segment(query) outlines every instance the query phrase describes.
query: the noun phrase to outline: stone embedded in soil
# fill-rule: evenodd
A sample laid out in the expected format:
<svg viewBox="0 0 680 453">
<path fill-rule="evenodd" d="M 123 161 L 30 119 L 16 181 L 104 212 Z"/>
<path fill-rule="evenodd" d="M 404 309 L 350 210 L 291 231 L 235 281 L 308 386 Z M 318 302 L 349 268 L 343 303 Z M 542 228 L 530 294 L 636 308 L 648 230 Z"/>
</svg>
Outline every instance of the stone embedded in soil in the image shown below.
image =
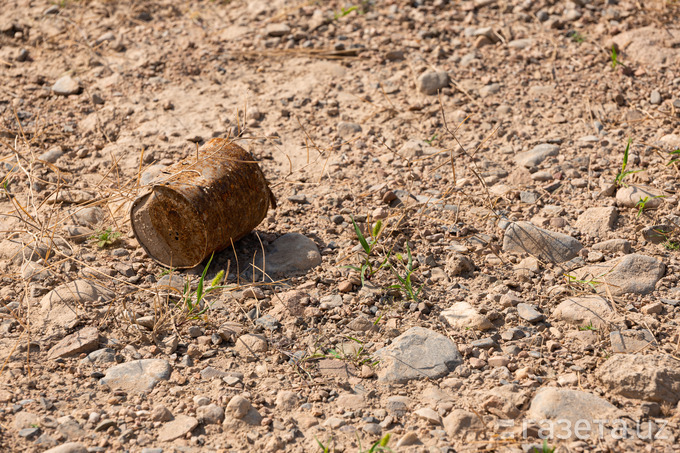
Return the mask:
<svg viewBox="0 0 680 453">
<path fill-rule="evenodd" d="M 618 216 L 618 210 L 614 207 L 593 207 L 587 209 L 579 216 L 575 224 L 575 227 L 584 233 L 586 233 L 594 237 L 605 237 L 608 232 L 612 231 L 616 223 Z"/>
<path fill-rule="evenodd" d="M 556 263 L 561 263 L 570 260 L 576 256 L 583 246 L 579 241 L 572 237 L 564 234 L 543 229 L 536 226 L 529 222 L 523 221 L 511 223 L 506 229 L 503 244 L 503 251 L 508 253 L 525 254 L 531 254 L 544 261 L 548 261 Z"/>
<path fill-rule="evenodd" d="M 446 262 L 445 269 L 449 276 L 456 276 L 474 271 L 475 267 L 474 263 L 470 259 L 464 255 L 458 253 L 454 253 L 448 257 Z"/>
<path fill-rule="evenodd" d="M 583 297 L 575 297 L 566 299 L 557 306 L 553 312 L 552 316 L 556 319 L 567 322 L 578 327 L 583 327 L 591 325 L 597 329 L 607 327 L 612 320 L 615 313 L 610 303 L 602 297 L 595 295 L 590 295 Z"/>
<path fill-rule="evenodd" d="M 527 168 L 535 168 L 547 158 L 553 156 L 557 156 L 559 153 L 559 146 L 557 145 L 544 143 L 537 145 L 529 151 L 521 152 L 515 155 L 515 162 L 519 165 L 523 166 Z"/>
<path fill-rule="evenodd" d="M 527 415 L 528 419 L 537 420 L 570 421 L 572 428 L 579 419 L 590 425 L 591 430 L 597 429 L 594 420 L 615 420 L 621 412 L 617 407 L 605 400 L 590 393 L 577 390 L 560 389 L 553 387 L 545 387 L 538 390 L 532 400 Z M 562 422 L 563 429 L 566 424 Z M 594 430 L 590 435 L 595 435 Z M 565 430 L 562 434 L 567 434 Z"/>
<path fill-rule="evenodd" d="M 71 328 L 75 326 L 79 320 L 78 310 L 82 307 L 86 307 L 94 302 L 100 301 L 107 302 L 111 300 L 115 297 L 115 293 L 103 286 L 92 282 L 88 280 L 76 280 L 59 286 L 45 295 L 41 300 L 41 312 L 34 325 L 50 324 L 55 327 L 67 328 Z"/>
<path fill-rule="evenodd" d="M 662 224 L 660 225 L 655 225 L 643 228 L 640 232 L 643 239 L 654 244 L 660 244 L 668 241 L 671 236 L 676 228 L 672 225 Z"/>
<path fill-rule="evenodd" d="M 74 442 L 68 442 L 45 451 L 42 453 L 88 453 L 88 450 L 86 446 L 80 443 Z"/>
<path fill-rule="evenodd" d="M 443 420 L 444 429 L 450 438 L 462 438 L 465 440 L 476 440 L 480 434 L 486 430 L 486 428 L 483 422 L 477 414 L 461 409 L 454 409 Z"/>
<path fill-rule="evenodd" d="M 64 154 L 63 150 L 61 146 L 57 145 L 57 146 L 52 147 L 48 150 L 40 155 L 38 158 L 46 162 L 54 163 Z"/>
<path fill-rule="evenodd" d="M 411 139 L 406 142 L 399 148 L 398 153 L 401 157 L 408 159 L 412 159 L 417 157 L 431 155 L 436 153 L 437 149 L 429 145 L 421 139 Z M 395 192 L 391 192 L 394 197 L 390 201 L 396 200 L 398 196 Z"/>
<path fill-rule="evenodd" d="M 374 356 L 380 360 L 379 380 L 385 382 L 405 383 L 411 380 L 427 378 L 436 379 L 447 375 L 451 372 L 462 362 L 462 358 L 455 344 L 447 337 L 431 330 L 420 327 L 414 327 L 393 340 L 392 344 L 377 351 Z"/>
<path fill-rule="evenodd" d="M 193 417 L 185 415 L 178 415 L 175 419 L 167 423 L 161 427 L 158 433 L 158 440 L 162 442 L 169 442 L 184 436 L 192 431 L 197 427 L 199 423 L 197 419 Z"/>
<path fill-rule="evenodd" d="M 340 122 L 337 127 L 338 134 L 341 138 L 346 139 L 352 138 L 354 136 L 362 132 L 362 128 L 359 124 L 348 122 Z"/>
<path fill-rule="evenodd" d="M 216 404 L 211 404 L 198 407 L 196 411 L 196 416 L 199 422 L 204 425 L 213 424 L 219 424 L 223 422 L 224 418 L 224 409 Z"/>
<path fill-rule="evenodd" d="M 113 389 L 121 389 L 128 392 L 144 392 L 151 391 L 160 380 L 165 380 L 169 379 L 171 371 L 171 366 L 166 360 L 158 359 L 143 359 L 124 363 L 112 367 L 107 370 L 105 376 L 101 379 L 100 383 L 108 386 Z"/>
<path fill-rule="evenodd" d="M 680 399 L 680 361 L 666 354 L 641 355 L 637 354 L 618 354 L 611 357 L 598 367 L 595 376 L 610 392 L 629 398 L 658 402 L 665 402 L 675 405 Z"/>
<path fill-rule="evenodd" d="M 521 318 L 531 323 L 536 323 L 541 321 L 546 317 L 538 311 L 534 305 L 523 303 L 519 303 L 517 306 L 518 314 Z"/>
<path fill-rule="evenodd" d="M 288 275 L 303 272 L 321 264 L 321 256 L 315 242 L 300 233 L 287 233 L 277 239 L 266 248 L 265 255 L 265 272 L 270 276 L 281 274 Z M 258 267 L 262 270 L 262 259 L 260 256 Z"/>
<path fill-rule="evenodd" d="M 591 248 L 595 251 L 600 251 L 610 253 L 621 253 L 626 254 L 630 253 L 631 245 L 629 241 L 624 239 L 612 239 L 594 244 Z"/>
<path fill-rule="evenodd" d="M 487 330 L 493 328 L 493 325 L 487 317 L 481 314 L 468 302 L 457 302 L 440 314 L 440 319 L 448 325 L 453 328 L 463 329 L 470 328 L 478 330 Z"/>
<path fill-rule="evenodd" d="M 99 344 L 99 330 L 95 327 L 86 327 L 64 338 L 51 348 L 48 352 L 48 358 L 67 357 L 78 355 L 82 353 L 88 353 L 96 350 Z"/>
<path fill-rule="evenodd" d="M 427 71 L 419 76 L 417 80 L 417 90 L 427 95 L 432 95 L 437 94 L 438 91 L 449 85 L 449 77 L 447 71 Z"/>
<path fill-rule="evenodd" d="M 281 37 L 286 35 L 290 33 L 290 28 L 287 24 L 277 23 L 273 23 L 266 26 L 265 31 L 269 36 L 274 37 Z"/>
<path fill-rule="evenodd" d="M 431 425 L 442 425 L 442 418 L 435 410 L 430 407 L 424 407 L 419 409 L 414 412 L 418 417 L 423 419 Z"/>
<path fill-rule="evenodd" d="M 70 76 L 66 75 L 57 80 L 53 85 L 52 90 L 55 94 L 65 96 L 79 94 L 81 90 L 80 84 L 74 79 Z"/>
<path fill-rule="evenodd" d="M 526 418 L 538 421 L 553 421 L 555 428 L 555 436 L 560 435 L 564 438 L 575 435 L 575 429 L 566 430 L 566 421 L 570 427 L 575 427 L 575 423 L 584 424 L 591 429 L 582 431 L 589 438 L 595 439 L 599 434 L 599 426 L 595 421 L 602 420 L 612 421 L 619 418 L 621 411 L 607 401 L 590 393 L 576 390 L 562 389 L 551 387 L 544 387 L 538 391 L 532 400 Z"/>
<path fill-rule="evenodd" d="M 636 353 L 645 349 L 651 345 L 656 345 L 656 341 L 652 333 L 646 329 L 641 330 L 630 330 L 614 331 L 610 332 L 610 340 L 613 353 Z"/>
<path fill-rule="evenodd" d="M 661 205 L 663 198 L 657 198 L 663 194 L 662 192 L 652 187 L 640 186 L 627 186 L 619 189 L 616 194 L 616 202 L 621 206 L 629 208 L 636 208 L 641 200 L 648 199 L 644 204 L 644 209 L 652 209 L 657 208 Z"/>
<path fill-rule="evenodd" d="M 654 291 L 656 283 L 663 277 L 666 267 L 661 261 L 649 256 L 637 254 L 629 254 L 606 262 L 590 265 L 574 270 L 572 275 L 578 279 L 591 280 L 596 284 L 595 288 L 598 293 L 606 294 L 608 288 L 613 296 L 617 296 L 630 293 L 639 294 L 648 294 Z"/>
<path fill-rule="evenodd" d="M 245 334 L 238 338 L 234 347 L 234 351 L 240 355 L 245 357 L 255 355 L 258 353 L 263 353 L 267 351 L 268 347 L 266 338 L 260 335 L 254 334 Z"/>
<path fill-rule="evenodd" d="M 236 395 L 228 402 L 226 410 L 231 416 L 235 418 L 240 419 L 246 416 L 249 411 L 252 407 L 250 402 L 244 397 L 240 395 Z"/>
</svg>

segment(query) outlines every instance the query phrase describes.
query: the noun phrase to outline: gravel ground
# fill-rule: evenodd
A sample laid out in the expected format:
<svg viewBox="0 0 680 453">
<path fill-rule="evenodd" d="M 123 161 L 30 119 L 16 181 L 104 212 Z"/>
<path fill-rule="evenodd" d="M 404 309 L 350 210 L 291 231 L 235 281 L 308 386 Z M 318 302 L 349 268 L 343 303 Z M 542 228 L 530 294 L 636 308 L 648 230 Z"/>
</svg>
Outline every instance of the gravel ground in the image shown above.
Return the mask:
<svg viewBox="0 0 680 453">
<path fill-rule="evenodd" d="M 360 452 L 381 441 L 396 452 L 675 451 L 680 383 L 678 184 L 680 137 L 680 38 L 678 2 L 621 0 L 338 1 L 44 1 L 6 0 L 0 10 L 0 259 L 0 450 L 33 452 L 320 451 Z M 129 207 L 167 167 L 188 156 L 215 137 L 229 138 L 254 155 L 279 201 L 252 233 L 214 256 L 205 274 L 207 293 L 196 301 L 196 289 L 208 259 L 193 269 L 168 269 L 148 257 L 130 228 Z"/>
</svg>

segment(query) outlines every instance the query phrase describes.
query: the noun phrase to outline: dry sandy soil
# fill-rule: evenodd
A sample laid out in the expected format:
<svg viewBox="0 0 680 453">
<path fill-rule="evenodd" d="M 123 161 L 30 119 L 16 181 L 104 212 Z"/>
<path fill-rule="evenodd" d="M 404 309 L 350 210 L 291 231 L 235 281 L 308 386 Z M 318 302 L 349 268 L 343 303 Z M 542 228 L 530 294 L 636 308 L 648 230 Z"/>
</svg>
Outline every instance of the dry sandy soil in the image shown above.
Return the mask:
<svg viewBox="0 0 680 453">
<path fill-rule="evenodd" d="M 0 450 L 33 452 L 314 451 L 364 452 L 381 439 L 394 451 L 676 451 L 680 390 L 678 164 L 671 162 L 680 144 L 680 8 L 675 1 L 578 0 L 370 1 L 89 1 L 3 0 L 0 10 L 0 258 Z M 166 166 L 188 156 L 213 137 L 229 137 L 254 154 L 279 201 L 254 232 L 215 256 L 205 279 L 227 270 L 222 285 L 197 303 L 183 282 L 195 288 L 206 263 L 189 270 L 167 270 L 147 256 L 130 229 L 129 205 Z M 351 220 L 372 243 L 367 260 Z M 260 277 L 262 252 L 270 279 Z M 373 270 L 352 270 L 369 261 Z"/>
</svg>

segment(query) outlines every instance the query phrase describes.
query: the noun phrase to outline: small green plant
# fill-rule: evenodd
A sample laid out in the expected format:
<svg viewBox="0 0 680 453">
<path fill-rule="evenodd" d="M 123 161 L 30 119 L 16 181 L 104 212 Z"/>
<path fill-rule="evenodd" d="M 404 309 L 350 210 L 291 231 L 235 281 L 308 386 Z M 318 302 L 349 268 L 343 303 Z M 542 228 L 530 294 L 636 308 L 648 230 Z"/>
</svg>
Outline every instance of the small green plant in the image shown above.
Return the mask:
<svg viewBox="0 0 680 453">
<path fill-rule="evenodd" d="M 554 453 L 556 448 L 557 447 L 550 447 L 547 441 L 547 439 L 543 439 L 543 443 L 540 449 L 537 447 L 533 447 L 531 451 L 533 453 Z"/>
<path fill-rule="evenodd" d="M 372 255 L 378 239 L 383 227 L 382 221 L 378 220 L 375 224 L 371 232 L 371 237 L 367 240 L 359 227 L 352 217 L 354 229 L 363 251 L 363 262 L 360 267 L 348 265 L 343 267 L 351 269 L 359 272 L 362 285 L 365 285 L 365 281 L 370 278 L 382 269 L 390 266 L 389 260 L 390 256 L 389 252 L 381 262 L 373 264 L 372 259 Z"/>
<path fill-rule="evenodd" d="M 166 275 L 168 275 L 176 271 L 176 269 L 174 268 L 169 268 L 163 270 L 158 274 L 157 279 L 159 279 Z"/>
<path fill-rule="evenodd" d="M 601 284 L 602 282 L 591 279 L 590 280 L 580 279 L 572 275 L 564 273 L 564 276 L 567 282 L 567 285 L 572 286 L 577 285 L 585 287 L 587 286 L 593 289 L 595 289 L 597 285 Z"/>
<path fill-rule="evenodd" d="M 351 336 L 346 336 L 347 339 L 358 344 L 360 348 L 351 348 L 347 351 L 342 345 L 338 348 L 336 347 L 328 348 L 324 345 L 318 344 L 314 347 L 316 348 L 315 352 L 305 358 L 306 361 L 319 359 L 332 358 L 352 363 L 356 367 L 360 367 L 363 365 L 367 365 L 374 368 L 380 361 L 372 358 L 366 349 L 363 341 Z"/>
<path fill-rule="evenodd" d="M 214 256 L 214 252 L 203 271 L 195 290 L 191 290 L 191 286 L 188 276 L 185 283 L 182 294 L 180 304 L 186 307 L 188 319 L 199 319 L 210 308 L 208 304 L 203 303 L 203 300 L 207 294 L 215 290 L 223 288 L 220 284 L 225 274 L 224 270 L 220 270 L 207 287 L 205 284 L 205 278 L 209 267 Z"/>
<path fill-rule="evenodd" d="M 354 11 L 359 10 L 359 8 L 357 5 L 355 5 L 345 8 L 344 6 L 340 11 L 335 13 L 334 16 L 335 21 L 341 17 L 344 17 Z"/>
<path fill-rule="evenodd" d="M 570 36 L 573 41 L 577 43 L 583 43 L 585 40 L 584 36 L 577 31 L 573 31 Z"/>
<path fill-rule="evenodd" d="M 621 66 L 626 67 L 626 65 L 625 65 L 619 61 L 619 55 L 617 51 L 616 50 L 616 46 L 612 44 L 612 49 L 609 53 L 609 57 L 612 61 L 612 69 L 616 69 L 617 66 Z"/>
<path fill-rule="evenodd" d="M 97 245 L 100 249 L 114 244 L 122 234 L 119 232 L 113 231 L 110 227 L 105 230 L 99 230 L 94 233 L 89 239 L 97 241 Z"/>
<path fill-rule="evenodd" d="M 390 289 L 396 289 L 401 291 L 406 295 L 408 300 L 413 300 L 414 302 L 418 302 L 418 298 L 422 290 L 423 286 L 422 284 L 417 290 L 414 290 L 411 280 L 413 272 L 413 261 L 411 251 L 408 242 L 406 242 L 407 259 L 407 263 L 405 267 L 406 272 L 404 276 L 400 276 L 398 272 L 393 267 L 391 268 L 395 276 L 398 280 L 399 284 L 390 285 Z M 403 261 L 403 257 L 398 254 L 397 257 L 400 261 Z"/>
<path fill-rule="evenodd" d="M 665 248 L 670 251 L 675 251 L 680 250 L 680 242 L 675 241 L 671 241 L 670 239 L 663 243 L 664 248 Z"/>
<path fill-rule="evenodd" d="M 437 133 L 434 133 L 431 137 L 430 139 L 423 140 L 431 146 L 436 139 L 437 137 Z"/>
<path fill-rule="evenodd" d="M 381 439 L 372 444 L 371 448 L 367 450 L 363 450 L 361 444 L 360 440 L 357 434 L 357 438 L 359 446 L 359 453 L 366 453 L 387 452 L 391 452 L 393 451 L 388 445 L 391 435 L 390 433 L 386 433 Z"/>
<path fill-rule="evenodd" d="M 624 180 L 628 175 L 642 171 L 643 170 L 626 170 L 628 163 L 629 153 L 632 142 L 632 138 L 629 138 L 624 152 L 622 167 L 618 174 L 616 175 L 615 182 L 616 186 L 625 186 Z"/>
<path fill-rule="evenodd" d="M 580 331 L 597 331 L 597 329 L 592 323 L 592 321 L 590 321 L 587 325 L 581 326 L 579 328 Z"/>
<path fill-rule="evenodd" d="M 638 213 L 636 217 L 637 218 L 639 218 L 642 214 L 646 208 L 646 204 L 651 200 L 664 197 L 665 196 L 661 195 L 659 196 L 654 196 L 651 198 L 648 196 L 643 197 L 645 198 L 640 198 L 638 202 L 637 201 L 636 206 L 638 209 Z"/>
<path fill-rule="evenodd" d="M 671 156 L 671 160 L 667 163 L 667 167 L 668 166 L 679 163 L 680 161 L 680 149 L 676 149 L 676 150 L 670 152 Z"/>
<path fill-rule="evenodd" d="M 319 439 L 315 437 L 315 439 L 320 448 L 322 453 L 328 453 L 331 451 L 330 448 L 330 442 L 329 445 L 324 445 Z"/>
</svg>

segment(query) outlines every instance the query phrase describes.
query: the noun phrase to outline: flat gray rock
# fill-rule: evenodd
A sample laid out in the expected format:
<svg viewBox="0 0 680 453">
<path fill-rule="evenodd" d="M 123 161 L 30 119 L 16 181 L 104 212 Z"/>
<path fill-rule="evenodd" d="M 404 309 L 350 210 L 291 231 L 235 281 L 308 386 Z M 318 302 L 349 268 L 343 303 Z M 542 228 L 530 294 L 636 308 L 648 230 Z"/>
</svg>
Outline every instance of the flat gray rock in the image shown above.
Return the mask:
<svg viewBox="0 0 680 453">
<path fill-rule="evenodd" d="M 290 275 L 306 271 L 320 264 L 321 262 L 321 256 L 315 242 L 300 233 L 287 233 L 274 241 L 266 248 L 264 264 L 266 273 L 271 276 L 278 274 Z M 262 261 L 260 258 L 259 267 L 262 268 Z"/>
<path fill-rule="evenodd" d="M 534 305 L 523 303 L 519 303 L 517 306 L 518 314 L 521 318 L 531 323 L 536 323 L 541 321 L 545 319 L 544 315 L 538 311 Z"/>
<path fill-rule="evenodd" d="M 436 379 L 447 375 L 451 372 L 462 362 L 462 358 L 455 344 L 447 337 L 431 330 L 420 327 L 413 327 L 395 339 L 391 345 L 376 351 L 375 355 L 380 361 L 379 380 L 386 382 L 404 383 L 414 379 L 421 379 L 426 377 Z"/>
<path fill-rule="evenodd" d="M 618 210 L 614 207 L 593 207 L 587 209 L 579 216 L 575 224 L 575 227 L 582 232 L 598 238 L 606 237 L 606 234 L 613 230 L 614 227 L 618 218 Z"/>
<path fill-rule="evenodd" d="M 43 453 L 87 453 L 88 450 L 83 444 L 74 442 L 69 442 L 47 450 Z"/>
<path fill-rule="evenodd" d="M 556 319 L 567 322 L 573 325 L 580 327 L 592 326 L 599 329 L 606 327 L 612 322 L 615 313 L 609 301 L 597 295 L 588 295 L 590 296 L 568 298 L 559 304 L 553 312 L 552 316 Z"/>
<path fill-rule="evenodd" d="M 635 208 L 641 200 L 647 199 L 644 204 L 644 209 L 657 208 L 662 202 L 663 198 L 659 197 L 664 194 L 655 188 L 643 186 L 627 186 L 619 189 L 616 194 L 616 200 L 618 205 L 629 208 Z"/>
<path fill-rule="evenodd" d="M 412 159 L 416 157 L 436 154 L 437 149 L 429 145 L 421 139 L 411 139 L 406 142 L 399 148 L 398 153 L 401 157 L 408 159 Z"/>
<path fill-rule="evenodd" d="M 544 143 L 537 145 L 529 151 L 521 152 L 515 155 L 515 162 L 519 165 L 523 166 L 527 168 L 535 168 L 547 158 L 553 156 L 557 156 L 559 153 L 559 146 L 557 145 Z"/>
<path fill-rule="evenodd" d="M 161 427 L 158 433 L 158 440 L 162 442 L 168 442 L 184 436 L 198 426 L 198 420 L 193 417 L 185 415 L 178 415 L 175 419 L 167 423 Z"/>
<path fill-rule="evenodd" d="M 480 330 L 486 330 L 490 329 L 494 326 L 487 317 L 481 314 L 468 302 L 457 302 L 440 314 L 440 319 L 452 328 L 463 329 L 470 328 Z"/>
<path fill-rule="evenodd" d="M 570 423 L 569 427 L 574 427 L 576 422 L 587 425 L 590 430 L 582 429 L 580 433 L 589 434 L 594 440 L 599 434 L 599 425 L 594 421 L 599 420 L 614 420 L 620 417 L 621 411 L 604 399 L 583 391 L 563 389 L 552 387 L 546 387 L 539 390 L 532 400 L 526 418 L 541 421 L 552 421 L 555 428 L 554 434 L 560 438 L 575 437 L 574 429 L 567 429 L 566 420 Z"/>
<path fill-rule="evenodd" d="M 99 344 L 99 332 L 96 327 L 85 327 L 79 331 L 65 337 L 50 349 L 48 353 L 48 358 L 67 357 L 78 355 L 82 353 L 88 353 L 96 350 Z"/>
<path fill-rule="evenodd" d="M 596 377 L 607 389 L 613 393 L 629 398 L 662 403 L 666 402 L 675 405 L 680 399 L 680 361 L 666 354 L 643 355 L 637 354 L 618 354 L 611 357 L 596 370 Z"/>
<path fill-rule="evenodd" d="M 580 280 L 593 281 L 595 288 L 598 293 L 606 294 L 608 288 L 612 295 L 617 296 L 629 293 L 640 294 L 648 294 L 654 291 L 657 281 L 663 277 L 666 269 L 664 263 L 652 257 L 639 254 L 631 254 L 608 261 L 590 265 L 574 270 L 572 275 Z"/>
<path fill-rule="evenodd" d="M 429 95 L 437 94 L 437 92 L 449 84 L 449 77 L 447 71 L 427 71 L 419 76 L 417 80 L 417 87 L 419 92 Z"/>
<path fill-rule="evenodd" d="M 34 322 L 34 326 L 42 326 L 49 323 L 56 327 L 73 328 L 79 321 L 79 312 L 93 303 L 98 301 L 105 302 L 112 300 L 115 296 L 114 292 L 103 286 L 92 282 L 88 280 L 80 279 L 59 286 L 48 293 L 40 300 L 41 310 Z"/>
<path fill-rule="evenodd" d="M 636 353 L 641 351 L 652 345 L 656 345 L 656 340 L 650 331 L 645 329 L 643 330 L 630 330 L 614 331 L 610 332 L 610 340 L 613 353 Z"/>
<path fill-rule="evenodd" d="M 81 90 L 80 84 L 74 79 L 70 76 L 66 75 L 57 80 L 52 87 L 52 90 L 55 94 L 65 96 L 79 94 Z"/>
<path fill-rule="evenodd" d="M 344 139 L 348 139 L 362 132 L 362 128 L 359 124 L 348 122 L 340 122 L 337 127 L 337 131 L 339 136 Z"/>
<path fill-rule="evenodd" d="M 167 361 L 160 359 L 143 359 L 124 363 L 115 366 L 108 369 L 105 376 L 101 379 L 100 383 L 107 385 L 113 389 L 121 389 L 130 392 L 141 392 L 150 391 L 161 379 L 165 380 L 169 379 L 171 371 L 171 366 Z"/>
<path fill-rule="evenodd" d="M 536 226 L 529 222 L 523 221 L 510 223 L 506 229 L 503 244 L 503 251 L 511 253 L 522 254 L 530 254 L 544 261 L 549 261 L 555 263 L 560 263 L 568 261 L 576 256 L 583 246 L 579 241 L 572 237 L 564 234 L 543 229 Z"/>
</svg>

